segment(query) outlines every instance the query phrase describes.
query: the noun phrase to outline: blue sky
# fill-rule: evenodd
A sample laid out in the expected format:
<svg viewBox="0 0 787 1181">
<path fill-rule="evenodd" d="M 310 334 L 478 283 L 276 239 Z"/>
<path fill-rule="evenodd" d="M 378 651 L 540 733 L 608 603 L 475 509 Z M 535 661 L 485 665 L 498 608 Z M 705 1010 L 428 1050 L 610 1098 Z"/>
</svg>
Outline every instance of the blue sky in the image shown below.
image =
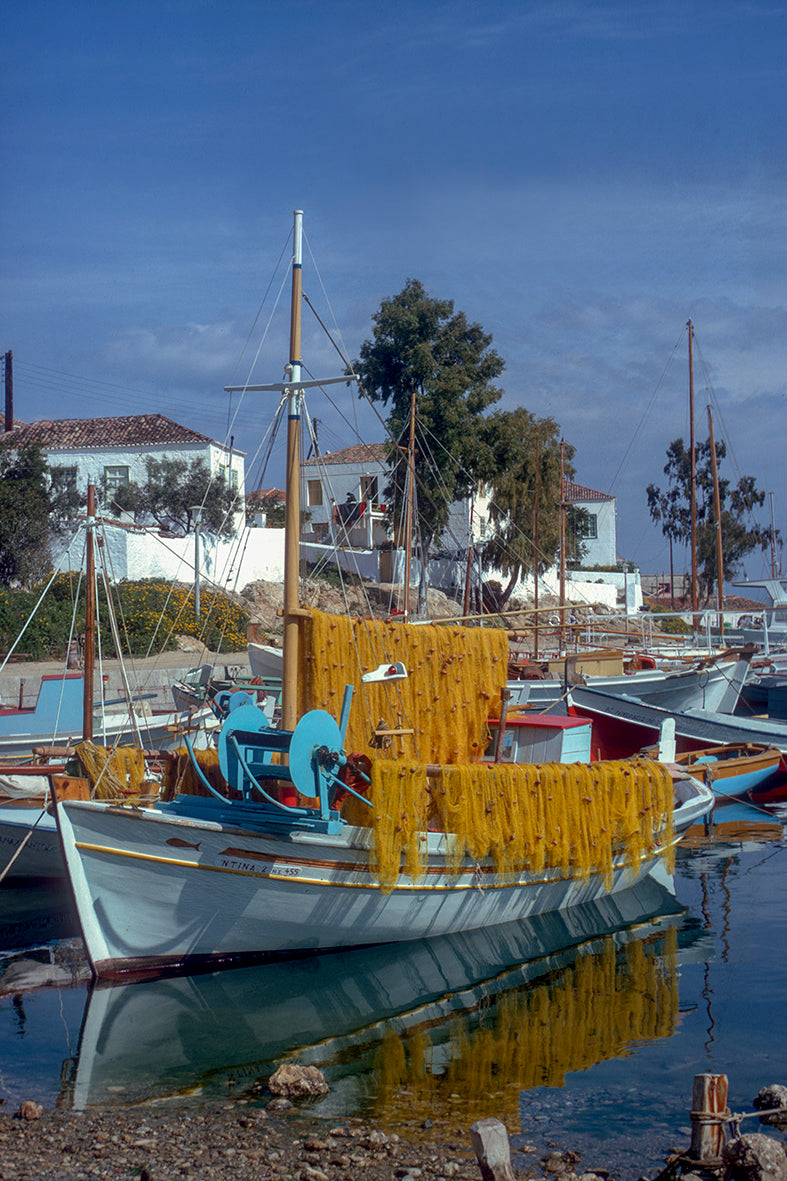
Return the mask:
<svg viewBox="0 0 787 1181">
<path fill-rule="evenodd" d="M 751 474 L 774 499 L 777 522 L 786 533 L 787 223 L 785 116 L 787 109 L 787 6 L 780 0 L 630 0 L 379 2 L 372 0 L 129 0 L 122 4 L 30 0 L 5 7 L 1 64 L 3 197 L 0 207 L 0 350 L 14 351 L 16 416 L 24 420 L 158 411 L 222 440 L 230 423 L 224 385 L 245 378 L 258 338 L 246 342 L 298 207 L 320 277 L 305 266 L 304 288 L 355 357 L 380 303 L 412 277 L 483 325 L 506 362 L 504 404 L 555 417 L 576 449 L 577 480 L 618 497 L 618 552 L 651 572 L 668 569 L 667 544 L 647 516 L 645 486 L 661 482 L 667 444 L 688 431 L 685 323 L 693 319 L 700 356 L 696 377 L 698 437 L 706 437 L 707 386 L 719 405 L 716 433 L 729 444 L 727 475 Z M 336 392 L 337 409 L 315 404 L 325 449 L 354 443 L 351 424 L 370 440 L 381 437 L 372 413 Z M 264 395 L 244 403 L 231 428 L 237 445 L 253 455 L 272 408 Z M 278 381 L 287 346 L 284 322 L 272 328 L 253 380 Z M 307 325 L 303 360 L 320 375 L 337 371 L 330 347 Z M 748 562 L 752 578 L 769 571 L 768 555 Z"/>
</svg>

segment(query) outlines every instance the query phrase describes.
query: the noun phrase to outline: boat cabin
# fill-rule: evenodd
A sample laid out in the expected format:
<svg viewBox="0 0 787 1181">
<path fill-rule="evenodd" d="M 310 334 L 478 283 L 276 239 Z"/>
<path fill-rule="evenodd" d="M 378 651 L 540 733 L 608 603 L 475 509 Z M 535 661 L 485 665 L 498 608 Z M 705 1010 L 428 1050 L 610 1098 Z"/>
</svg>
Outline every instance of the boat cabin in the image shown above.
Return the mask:
<svg viewBox="0 0 787 1181">
<path fill-rule="evenodd" d="M 507 716 L 498 761 L 521 764 L 556 762 L 591 762 L 591 723 L 581 718 L 560 715 L 528 713 Z M 491 740 L 485 754 L 485 759 L 490 760 L 494 758 L 500 720 L 490 720 L 488 724 Z"/>
</svg>

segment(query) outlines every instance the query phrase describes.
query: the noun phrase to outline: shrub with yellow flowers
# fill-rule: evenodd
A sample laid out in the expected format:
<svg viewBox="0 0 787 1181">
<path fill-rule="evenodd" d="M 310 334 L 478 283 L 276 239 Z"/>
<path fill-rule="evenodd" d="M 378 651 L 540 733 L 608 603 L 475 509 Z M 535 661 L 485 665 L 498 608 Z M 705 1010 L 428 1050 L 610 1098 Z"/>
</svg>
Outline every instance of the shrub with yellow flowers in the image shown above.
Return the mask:
<svg viewBox="0 0 787 1181">
<path fill-rule="evenodd" d="M 96 610 L 96 618 L 101 648 L 106 657 L 118 656 L 111 619 L 115 619 L 122 655 L 146 656 L 177 648 L 177 636 L 188 635 L 201 640 L 210 651 L 227 653 L 245 649 L 248 612 L 223 592 L 206 589 L 200 595 L 200 617 L 196 618 L 194 588 L 156 578 L 133 582 L 124 580 L 110 588 L 112 608 L 111 614 L 103 586 L 99 591 Z M 8 652 L 25 627 L 25 631 L 16 650 L 37 660 L 65 658 L 70 636 L 84 635 L 85 623 L 84 580 L 77 574 L 65 573 L 55 577 L 45 599 L 39 602 L 46 583 L 30 591 L 0 586 L 0 648 Z"/>
</svg>

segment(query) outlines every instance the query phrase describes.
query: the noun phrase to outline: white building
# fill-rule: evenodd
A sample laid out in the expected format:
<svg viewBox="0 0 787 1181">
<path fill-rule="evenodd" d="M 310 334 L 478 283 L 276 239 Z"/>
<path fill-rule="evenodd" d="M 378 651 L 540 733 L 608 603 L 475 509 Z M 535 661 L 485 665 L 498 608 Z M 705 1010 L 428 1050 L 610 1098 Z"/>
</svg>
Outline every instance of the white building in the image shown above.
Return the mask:
<svg viewBox="0 0 787 1181">
<path fill-rule="evenodd" d="M 605 567 L 613 567 L 617 563 L 616 540 L 616 498 L 571 481 L 564 481 L 564 499 L 567 504 L 585 511 L 587 515 L 584 519 L 580 539 L 586 549 L 581 560 L 582 568 Z"/>
<path fill-rule="evenodd" d="M 303 540 L 371 550 L 391 540 L 385 526 L 385 504 L 382 499 L 389 476 L 386 464 L 387 444 L 360 444 L 303 461 L 301 468 L 301 506 L 310 516 L 304 528 Z M 488 537 L 488 497 L 480 492 L 471 506 L 469 497 L 455 503 L 450 507 L 448 523 L 437 547 L 449 551 L 466 551 L 471 532 L 474 545 Z"/>
<path fill-rule="evenodd" d="M 304 540 L 370 550 L 389 540 L 384 523 L 385 505 L 381 498 L 388 477 L 385 464 L 386 444 L 359 444 L 303 461 L 301 468 L 301 507 L 309 516 L 302 535 Z"/>
<path fill-rule="evenodd" d="M 192 461 L 204 459 L 212 477 L 219 479 L 242 497 L 244 490 L 244 455 L 225 446 L 190 428 L 181 426 L 159 413 L 108 418 L 45 420 L 18 425 L 2 434 L 3 441 L 13 446 L 35 445 L 41 448 L 55 480 L 84 492 L 90 482 L 94 484 L 103 503 L 108 503 L 116 488 L 133 483 L 143 486 L 147 481 L 146 459 Z"/>
</svg>

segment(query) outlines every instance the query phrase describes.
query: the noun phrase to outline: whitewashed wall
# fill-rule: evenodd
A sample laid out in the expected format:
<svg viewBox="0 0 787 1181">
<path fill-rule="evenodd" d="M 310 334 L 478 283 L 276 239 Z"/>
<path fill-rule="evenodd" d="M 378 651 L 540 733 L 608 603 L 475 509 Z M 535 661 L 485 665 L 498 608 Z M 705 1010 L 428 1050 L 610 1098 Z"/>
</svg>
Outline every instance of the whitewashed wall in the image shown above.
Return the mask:
<svg viewBox="0 0 787 1181">
<path fill-rule="evenodd" d="M 91 480 L 99 490 L 104 487 L 104 471 L 106 467 L 129 467 L 129 482 L 144 484 L 147 476 L 145 460 L 149 457 L 159 460 L 184 460 L 189 464 L 196 459 L 204 458 L 213 476 L 229 463 L 229 450 L 218 443 L 208 442 L 172 446 L 122 447 L 103 449 L 89 448 L 59 449 L 46 452 L 47 462 L 52 467 L 77 468 L 77 480 L 80 491 L 84 491 Z M 231 468 L 237 473 L 239 491 L 244 494 L 244 454 L 233 451 Z"/>
<path fill-rule="evenodd" d="M 597 538 L 582 538 L 585 549 L 582 559 L 583 565 L 613 566 L 616 562 L 616 501 L 612 499 L 603 501 L 590 500 L 586 501 L 572 501 L 573 505 L 586 510 L 597 518 Z"/>
<path fill-rule="evenodd" d="M 156 578 L 185 582 L 194 581 L 195 542 L 193 533 L 182 538 L 164 538 L 154 532 L 113 523 L 101 525 L 100 536 L 108 557 L 107 564 L 111 580 Z M 260 580 L 281 583 L 284 577 L 284 529 L 244 528 L 235 540 L 221 541 L 210 535 L 200 535 L 200 575 L 202 580 L 230 590 L 240 590 L 249 583 Z M 567 598 L 573 602 L 599 603 L 615 608 L 619 597 L 625 598 L 628 611 L 635 612 L 643 604 L 639 574 L 601 573 L 591 579 L 569 577 L 566 584 Z M 311 563 L 338 563 L 345 569 L 372 580 L 399 583 L 404 580 L 404 554 L 400 549 L 393 554 L 392 578 L 380 576 L 380 551 L 343 551 L 319 544 L 301 543 L 301 558 Z M 449 592 L 464 585 L 466 563 L 437 559 L 431 565 L 432 584 Z M 559 575 L 554 569 L 541 576 L 539 586 L 541 595 L 559 595 Z M 84 542 L 80 537 L 72 546 L 62 568 L 75 570 L 82 567 Z M 515 594 L 532 597 L 534 586 L 532 576 L 519 581 Z M 414 559 L 411 565 L 411 585 L 419 585 L 420 564 Z M 505 582 L 504 575 L 490 571 L 484 578 Z M 59 562 L 64 547 L 52 555 Z"/>
<path fill-rule="evenodd" d="M 195 576 L 195 541 L 193 533 L 181 538 L 162 537 L 154 532 L 106 522 L 100 529 L 100 536 L 107 555 L 107 566 L 111 580 L 157 578 L 191 583 Z M 284 575 L 284 531 L 280 529 L 255 529 L 242 529 L 240 536 L 230 541 L 220 540 L 209 534 L 200 534 L 200 576 L 205 585 L 212 583 L 224 589 L 239 590 L 252 581 L 282 582 Z M 64 569 L 81 568 L 83 546 L 81 542 L 72 547 L 64 562 Z M 52 555 L 59 562 L 64 547 Z"/>
</svg>

